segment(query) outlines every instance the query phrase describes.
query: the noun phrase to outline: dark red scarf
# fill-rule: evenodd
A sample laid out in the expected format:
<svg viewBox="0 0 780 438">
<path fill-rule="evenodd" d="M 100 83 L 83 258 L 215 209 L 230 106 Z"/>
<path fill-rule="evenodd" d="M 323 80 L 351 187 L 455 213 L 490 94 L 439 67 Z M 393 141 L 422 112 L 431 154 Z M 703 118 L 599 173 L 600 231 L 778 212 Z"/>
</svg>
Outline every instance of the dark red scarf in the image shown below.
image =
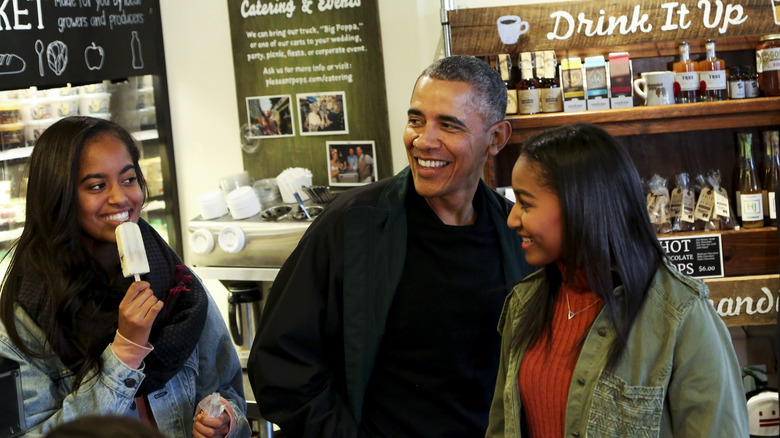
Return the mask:
<svg viewBox="0 0 780 438">
<path fill-rule="evenodd" d="M 154 322 L 149 341 L 155 348 L 145 359 L 144 380 L 137 394 L 144 395 L 162 388 L 168 380 L 177 374 L 196 347 L 205 324 L 208 307 L 208 296 L 202 285 L 167 244 L 147 222 L 138 220 L 142 234 L 151 272 L 142 276 L 142 280 L 149 282 L 157 298 L 165 302 L 165 306 Z M 85 290 L 84 295 L 89 297 L 76 315 L 57 315 L 57 322 L 72 327 L 75 333 L 88 333 L 94 342 L 87 346 L 87 354 L 100 355 L 114 338 L 118 321 L 118 306 L 133 279 L 121 279 L 103 290 Z M 23 278 L 17 300 L 27 313 L 38 323 L 48 320 L 50 298 L 47 293 L 47 286 L 39 276 L 28 275 Z M 79 351 L 68 337 L 60 335 L 60 339 L 48 339 L 54 351 L 66 366 L 73 369 L 84 353 Z"/>
</svg>

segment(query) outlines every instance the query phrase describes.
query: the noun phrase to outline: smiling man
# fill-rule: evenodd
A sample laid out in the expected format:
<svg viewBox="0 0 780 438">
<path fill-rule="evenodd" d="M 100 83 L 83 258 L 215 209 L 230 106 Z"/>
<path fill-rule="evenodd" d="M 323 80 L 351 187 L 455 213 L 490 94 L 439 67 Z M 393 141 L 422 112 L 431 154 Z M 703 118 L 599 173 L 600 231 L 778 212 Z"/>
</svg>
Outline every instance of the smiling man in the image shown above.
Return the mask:
<svg viewBox="0 0 780 438">
<path fill-rule="evenodd" d="M 486 159 L 502 150 L 512 131 L 505 120 L 506 89 L 498 73 L 483 61 L 465 55 L 439 59 L 419 76 L 412 93 L 404 139 L 410 165 L 394 177 L 344 192 L 313 223 L 274 281 L 248 365 L 250 380 L 263 417 L 280 425 L 287 437 L 472 437 L 484 435 L 497 372 L 500 340 L 496 327 L 506 292 L 533 269 L 525 262 L 519 238 L 504 225 L 511 206 L 480 179 Z"/>
</svg>

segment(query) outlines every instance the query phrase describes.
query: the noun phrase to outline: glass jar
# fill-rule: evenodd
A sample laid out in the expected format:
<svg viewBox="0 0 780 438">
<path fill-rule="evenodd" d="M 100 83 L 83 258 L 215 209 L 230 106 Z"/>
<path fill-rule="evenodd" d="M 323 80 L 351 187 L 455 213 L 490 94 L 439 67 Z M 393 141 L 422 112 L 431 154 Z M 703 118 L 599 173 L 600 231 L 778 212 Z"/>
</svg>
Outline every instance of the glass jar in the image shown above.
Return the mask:
<svg viewBox="0 0 780 438">
<path fill-rule="evenodd" d="M 759 85 L 762 92 L 765 96 L 780 96 L 780 34 L 762 36 L 756 49 L 756 59 L 757 69 L 759 76 Z"/>
<path fill-rule="evenodd" d="M 728 95 L 730 99 L 743 99 L 746 97 L 745 90 L 745 83 L 743 75 L 740 66 L 733 66 L 729 68 L 730 74 L 728 80 Z"/>
</svg>

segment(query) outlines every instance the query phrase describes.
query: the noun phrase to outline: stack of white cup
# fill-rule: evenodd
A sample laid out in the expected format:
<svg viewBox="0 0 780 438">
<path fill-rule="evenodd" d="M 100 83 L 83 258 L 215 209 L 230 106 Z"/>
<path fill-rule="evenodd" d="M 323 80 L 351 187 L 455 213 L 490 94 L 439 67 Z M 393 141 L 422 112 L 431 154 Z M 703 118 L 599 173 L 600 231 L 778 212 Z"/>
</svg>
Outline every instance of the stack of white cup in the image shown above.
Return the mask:
<svg viewBox="0 0 780 438">
<path fill-rule="evenodd" d="M 201 215 L 204 220 L 216 219 L 228 213 L 228 209 L 224 198 L 220 191 L 211 191 L 201 194 L 198 198 L 198 205 Z"/>
<path fill-rule="evenodd" d="M 228 193 L 226 203 L 232 217 L 237 220 L 240 219 L 244 219 L 259 213 L 262 208 L 258 196 L 252 187 L 246 186 L 242 186 Z"/>
</svg>

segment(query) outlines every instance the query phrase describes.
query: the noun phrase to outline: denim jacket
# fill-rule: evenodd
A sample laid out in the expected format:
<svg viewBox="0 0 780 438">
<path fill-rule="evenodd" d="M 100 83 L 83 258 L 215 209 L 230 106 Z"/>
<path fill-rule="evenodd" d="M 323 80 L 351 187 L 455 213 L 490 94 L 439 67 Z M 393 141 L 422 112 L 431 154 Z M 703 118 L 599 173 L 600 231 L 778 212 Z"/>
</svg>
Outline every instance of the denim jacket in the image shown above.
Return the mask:
<svg viewBox="0 0 780 438">
<path fill-rule="evenodd" d="M 120 361 L 109 345 L 101 355 L 104 366 L 101 374 L 83 385 L 76 393 L 72 393 L 73 374 L 55 354 L 41 358 L 25 356 L 9 339 L 5 327 L 0 323 L 0 355 L 20 363 L 26 425 L 30 436 L 46 433 L 58 425 L 85 415 L 117 414 L 135 418 L 139 416 L 134 397 L 144 377 L 144 365 L 137 371 Z M 236 416 L 236 425 L 229 437 L 250 437 L 249 424 L 245 417 L 246 407 L 243 389 L 242 371 L 224 322 L 210 295 L 207 320 L 196 349 L 186 361 L 181 371 L 167 382 L 164 388 L 149 394 L 147 398 L 159 430 L 168 437 L 192 437 L 193 417 L 198 402 L 216 390 L 228 401 Z M 46 336 L 28 314 L 20 306 L 15 307 L 16 326 L 24 342 L 38 351 Z"/>
<path fill-rule="evenodd" d="M 589 330 L 573 373 L 566 406 L 565 437 L 749 437 L 745 395 L 739 366 L 727 328 L 708 300 L 709 291 L 703 282 L 682 275 L 668 265 L 661 265 L 656 273 L 649 287 L 645 301 L 629 333 L 625 352 L 612 371 L 605 369 L 608 350 L 616 335 L 604 309 L 600 313 Z M 526 346 L 510 352 L 511 342 L 521 314 L 530 295 L 536 292 L 543 279 L 544 270 L 539 270 L 517 285 L 507 299 L 499 324 L 503 337 L 498 379 L 491 409 L 487 437 L 522 437 L 521 402 L 518 384 L 518 373 Z M 622 294 L 621 286 L 614 293 Z"/>
</svg>

